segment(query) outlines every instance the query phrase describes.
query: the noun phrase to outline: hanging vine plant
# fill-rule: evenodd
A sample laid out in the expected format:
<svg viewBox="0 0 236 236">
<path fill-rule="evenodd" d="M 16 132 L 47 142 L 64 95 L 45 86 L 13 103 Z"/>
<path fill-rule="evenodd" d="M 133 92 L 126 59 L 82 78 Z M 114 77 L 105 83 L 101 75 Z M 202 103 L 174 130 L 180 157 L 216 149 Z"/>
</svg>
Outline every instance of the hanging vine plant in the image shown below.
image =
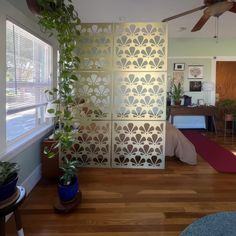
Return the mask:
<svg viewBox="0 0 236 236">
<path fill-rule="evenodd" d="M 59 65 L 58 86 L 45 92 L 54 98 L 53 102 L 56 106 L 56 109 L 49 109 L 48 112 L 56 115 L 56 122 L 59 127 L 54 132 L 54 139 L 56 144 L 54 145 L 53 149 L 46 149 L 45 152 L 49 158 L 55 156 L 55 150 L 70 150 L 73 144 L 73 128 L 72 126 L 74 121 L 73 108 L 78 100 L 74 91 L 74 84 L 78 79 L 76 74 L 80 63 L 79 57 L 73 52 L 77 46 L 78 40 L 80 33 L 78 28 L 80 24 L 80 20 L 71 0 L 63 1 L 65 0 L 27 0 L 28 7 L 39 19 L 38 23 L 40 26 L 42 31 L 48 34 L 49 37 L 54 36 L 56 37 L 58 42 L 59 56 L 58 67 Z M 68 163 L 68 159 L 64 156 L 64 163 Z M 74 164 L 71 167 L 76 167 L 76 161 L 72 160 Z M 66 183 L 69 183 L 68 177 Z"/>
</svg>

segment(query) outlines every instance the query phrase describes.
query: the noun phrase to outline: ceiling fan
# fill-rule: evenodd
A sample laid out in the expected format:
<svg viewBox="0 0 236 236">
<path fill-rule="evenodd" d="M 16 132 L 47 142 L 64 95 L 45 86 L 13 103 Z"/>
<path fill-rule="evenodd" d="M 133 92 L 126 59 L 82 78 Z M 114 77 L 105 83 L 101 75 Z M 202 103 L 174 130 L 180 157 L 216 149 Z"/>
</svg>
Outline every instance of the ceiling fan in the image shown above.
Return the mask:
<svg viewBox="0 0 236 236">
<path fill-rule="evenodd" d="M 194 32 L 200 30 L 205 24 L 211 16 L 218 17 L 224 13 L 224 12 L 229 11 L 235 13 L 236 13 L 236 2 L 225 0 L 204 0 L 204 5 L 201 6 L 193 9 L 176 15 L 162 20 L 162 22 L 166 22 L 183 16 L 190 14 L 197 11 L 205 9 L 203 15 L 193 28 L 190 32 Z"/>
</svg>

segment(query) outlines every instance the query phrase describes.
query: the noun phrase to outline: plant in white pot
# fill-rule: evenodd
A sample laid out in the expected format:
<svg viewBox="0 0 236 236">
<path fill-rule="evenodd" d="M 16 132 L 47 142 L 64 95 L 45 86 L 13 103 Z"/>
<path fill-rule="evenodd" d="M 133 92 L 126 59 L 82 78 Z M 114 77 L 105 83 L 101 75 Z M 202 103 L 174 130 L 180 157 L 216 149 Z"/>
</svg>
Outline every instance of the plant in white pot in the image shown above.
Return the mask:
<svg viewBox="0 0 236 236">
<path fill-rule="evenodd" d="M 58 127 L 54 129 L 53 138 L 55 142 L 52 148 L 44 150 L 50 159 L 55 156 L 55 150 L 59 150 L 60 153 L 65 153 L 70 150 L 74 142 L 74 135 L 73 124 L 75 123 L 75 119 L 73 111 L 73 108 L 78 105 L 78 100 L 74 91 L 74 84 L 78 79 L 76 75 L 79 65 L 80 60 L 74 52 L 77 46 L 78 38 L 80 34 L 78 27 L 80 23 L 80 20 L 71 0 L 63 1 L 65 0 L 27 0 L 28 7 L 34 13 L 38 13 L 39 24 L 42 30 L 50 36 L 50 37 L 54 35 L 58 42 L 59 58 L 58 63 L 59 69 L 58 82 L 58 86 L 52 89 L 45 91 L 54 98 L 53 102 L 56 106 L 56 110 L 52 108 L 46 111 L 55 114 L 55 123 Z M 63 202 L 65 198 L 60 196 L 60 186 L 64 186 L 71 187 L 77 177 L 77 172 L 78 164 L 75 158 L 64 155 L 63 154 L 61 170 L 64 177 L 60 178 L 59 189 L 59 196 Z M 71 196 L 71 199 L 66 198 L 66 201 L 72 200 L 75 196 Z M 75 189 L 78 188 L 78 183 Z M 61 181 L 66 179 L 68 181 Z"/>
</svg>

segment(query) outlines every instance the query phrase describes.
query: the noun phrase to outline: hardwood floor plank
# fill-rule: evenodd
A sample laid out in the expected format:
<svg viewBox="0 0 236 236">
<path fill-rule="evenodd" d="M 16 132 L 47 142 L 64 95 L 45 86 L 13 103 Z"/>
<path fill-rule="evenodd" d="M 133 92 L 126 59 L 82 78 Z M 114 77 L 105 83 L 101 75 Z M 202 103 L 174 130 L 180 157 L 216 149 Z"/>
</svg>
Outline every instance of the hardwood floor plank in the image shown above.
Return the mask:
<svg viewBox="0 0 236 236">
<path fill-rule="evenodd" d="M 57 194 L 56 183 L 42 180 L 40 182 L 27 198 L 21 208 L 22 220 L 26 236 L 96 236 L 177 236 L 187 226 L 197 219 L 212 213 L 224 211 L 236 211 L 236 181 L 235 174 L 223 174 L 216 171 L 198 155 L 198 162 L 197 166 L 192 166 L 182 163 L 175 158 L 167 158 L 165 170 L 115 169 L 105 169 L 85 168 L 80 170 L 79 175 L 80 187 L 83 195 L 81 204 L 72 212 L 68 214 L 56 214 L 53 209 L 53 204 Z M 232 152 L 236 152 L 236 138 L 226 137 L 209 133 L 205 133 L 213 140 Z M 12 218 L 7 224 L 7 235 L 11 236 L 16 235 L 14 222 Z"/>
</svg>

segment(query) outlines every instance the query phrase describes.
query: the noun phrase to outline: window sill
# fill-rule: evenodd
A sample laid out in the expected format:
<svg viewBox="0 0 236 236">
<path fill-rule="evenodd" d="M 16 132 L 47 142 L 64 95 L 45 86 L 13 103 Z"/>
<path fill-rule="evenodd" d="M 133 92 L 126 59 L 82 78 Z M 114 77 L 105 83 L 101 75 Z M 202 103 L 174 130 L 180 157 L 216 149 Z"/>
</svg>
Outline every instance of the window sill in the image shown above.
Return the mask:
<svg viewBox="0 0 236 236">
<path fill-rule="evenodd" d="M 5 152 L 0 153 L 0 160 L 8 161 L 13 158 L 34 143 L 38 141 L 50 132 L 53 128 L 53 126 L 52 125 L 48 125 L 42 127 L 36 131 L 30 134 L 18 141 L 10 145 L 6 148 Z"/>
</svg>

